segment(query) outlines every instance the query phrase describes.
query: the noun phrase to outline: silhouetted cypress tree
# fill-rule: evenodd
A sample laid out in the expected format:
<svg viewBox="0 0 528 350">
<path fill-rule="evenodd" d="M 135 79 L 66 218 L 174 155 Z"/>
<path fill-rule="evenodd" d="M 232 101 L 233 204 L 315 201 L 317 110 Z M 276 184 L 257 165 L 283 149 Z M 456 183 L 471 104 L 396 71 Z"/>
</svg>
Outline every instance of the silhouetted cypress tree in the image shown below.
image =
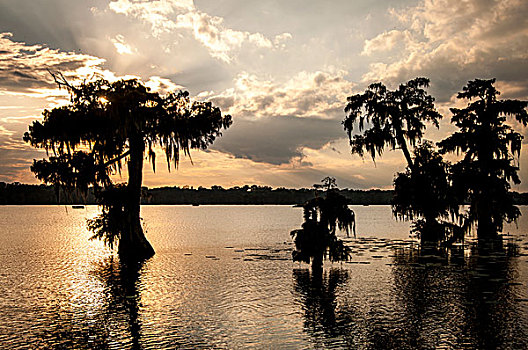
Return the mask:
<svg viewBox="0 0 528 350">
<path fill-rule="evenodd" d="M 140 222 L 140 203 L 143 162 L 147 153 L 155 171 L 155 146 L 159 145 L 164 150 L 168 164 L 179 161 L 181 152 L 187 156 L 191 149 L 205 149 L 221 134 L 220 129 L 231 126 L 231 116 L 222 116 L 220 109 L 207 102 L 192 101 L 187 92 L 174 92 L 164 96 L 150 90 L 136 79 L 111 82 L 100 78 L 74 86 L 67 82 L 63 75 L 53 75 L 57 83 L 68 89 L 71 99 L 68 105 L 43 111 L 44 121 L 34 121 L 23 139 L 35 147 L 44 149 L 51 154 L 48 159 L 35 160 L 31 168 L 37 178 L 48 184 L 54 184 L 70 190 L 77 189 L 84 191 L 93 186 L 103 205 L 103 214 L 88 224 L 95 232 L 94 237 L 104 239 L 110 246 L 119 241 L 119 255 L 140 260 L 153 255 L 155 251 L 145 237 Z M 111 174 L 121 171 L 124 161 L 127 165 L 128 179 L 127 185 L 113 185 Z"/>
<path fill-rule="evenodd" d="M 422 242 L 448 242 L 464 238 L 459 228 L 445 219 L 454 219 L 457 215 L 460 202 L 453 192 L 450 179 L 450 167 L 435 149 L 431 142 L 424 141 L 414 149 L 414 155 L 413 160 L 414 168 L 407 167 L 405 171 L 397 174 L 394 180 L 394 196 L 392 202 L 392 209 L 395 216 L 407 220 L 414 220 L 413 229 L 420 237 Z"/>
<path fill-rule="evenodd" d="M 440 231 L 444 228 L 439 225 L 438 218 L 446 215 L 453 207 L 443 191 L 448 190 L 447 167 L 439 154 L 434 152 L 432 145 L 426 142 L 420 145 L 428 121 L 438 128 L 441 116 L 434 107 L 434 98 L 425 91 L 430 81 L 426 78 L 415 78 L 393 90 L 388 90 L 381 82 L 370 85 L 364 93 L 348 97 L 348 102 L 345 109 L 347 115 L 343 123 L 349 138 L 352 152 L 363 156 L 367 151 L 375 162 L 376 156 L 381 156 L 386 146 L 392 149 L 401 148 L 407 162 L 406 172 L 398 173 L 394 182 L 395 188 L 395 195 L 392 208 L 395 216 L 408 220 L 417 220 L 414 227 L 423 233 L 420 238 L 429 240 L 434 238 L 434 240 L 445 238 L 445 234 Z M 360 133 L 352 134 L 357 129 Z"/>
<path fill-rule="evenodd" d="M 512 117 L 524 126 L 528 124 L 527 102 L 516 100 L 498 100 L 499 91 L 493 86 L 495 79 L 487 80 L 477 79 L 469 82 L 457 96 L 461 99 L 468 99 L 468 107 L 462 109 L 452 108 L 453 116 L 451 122 L 461 129 L 438 144 L 444 153 L 450 152 L 462 155 L 463 159 L 453 165 L 453 184 L 456 192 L 469 200 L 470 208 L 467 214 L 467 227 L 470 228 L 470 224 L 477 223 L 477 234 L 479 239 L 496 238 L 498 232 L 502 230 L 504 220 L 510 222 L 520 215 L 519 209 L 513 205 L 513 197 L 510 191 L 511 183 L 519 184 L 520 180 L 518 176 L 518 164 L 523 136 L 506 124 L 507 117 Z"/>
<path fill-rule="evenodd" d="M 294 239 L 296 249 L 293 253 L 293 260 L 302 262 L 311 263 L 312 269 L 319 270 L 322 268 L 323 262 L 326 258 L 332 261 L 343 261 L 349 258 L 350 250 L 336 235 L 336 228 L 347 231 L 347 237 L 352 228 L 355 237 L 355 216 L 353 211 L 347 207 L 347 199 L 337 192 L 336 184 L 334 178 L 327 177 L 322 180 L 323 185 L 314 185 L 315 188 L 326 188 L 325 195 L 321 197 L 317 196 L 303 204 L 303 213 L 304 221 L 301 229 L 291 231 L 291 235 Z"/>
<path fill-rule="evenodd" d="M 415 78 L 405 84 L 401 84 L 398 89 L 392 91 L 387 89 L 382 83 L 371 84 L 363 94 L 358 94 L 347 98 L 348 102 L 345 108 L 347 115 L 343 123 L 349 138 L 352 152 L 363 156 L 365 152 L 369 153 L 374 161 L 376 156 L 381 156 L 386 146 L 392 149 L 401 148 L 409 167 L 413 168 L 413 162 L 408 143 L 413 147 L 421 140 L 426 127 L 425 122 L 430 122 L 438 128 L 438 122 L 442 117 L 436 110 L 433 103 L 435 99 L 423 89 L 428 87 L 430 81 L 425 78 Z M 356 123 L 360 133 L 353 135 Z"/>
</svg>

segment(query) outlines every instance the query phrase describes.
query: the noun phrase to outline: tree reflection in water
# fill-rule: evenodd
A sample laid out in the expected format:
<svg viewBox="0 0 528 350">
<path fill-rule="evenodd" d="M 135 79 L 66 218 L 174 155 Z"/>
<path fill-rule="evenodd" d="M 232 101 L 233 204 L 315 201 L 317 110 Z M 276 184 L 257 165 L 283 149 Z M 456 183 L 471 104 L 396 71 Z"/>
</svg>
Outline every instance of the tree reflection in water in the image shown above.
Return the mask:
<svg viewBox="0 0 528 350">
<path fill-rule="evenodd" d="M 516 247 L 510 244 L 505 247 L 492 248 L 481 245 L 472 245 L 465 259 L 463 250 L 459 248 L 448 251 L 401 251 L 396 254 L 394 272 L 394 289 L 397 306 L 403 310 L 404 329 L 408 329 L 409 340 L 415 347 L 428 348 L 469 348 L 473 349 L 518 348 L 527 348 L 528 344 L 525 329 L 520 312 L 522 308 L 517 299 L 514 281 L 517 261 L 515 257 Z"/>
<path fill-rule="evenodd" d="M 385 296 L 363 294 L 350 297 L 354 281 L 354 268 L 332 269 L 319 275 L 312 275 L 309 270 L 294 270 L 294 289 L 304 311 L 304 328 L 316 348 L 329 347 L 367 349 L 513 349 L 528 349 L 528 336 L 525 323 L 526 319 L 520 299 L 524 293 L 523 286 L 516 282 L 517 266 L 516 246 L 508 244 L 503 247 L 486 247 L 482 245 L 458 246 L 448 250 L 431 248 L 408 248 L 395 250 L 391 276 L 392 288 Z"/>
<path fill-rule="evenodd" d="M 323 348 L 338 345 L 347 346 L 354 343 L 353 334 L 357 318 L 353 309 L 349 309 L 343 304 L 338 305 L 337 290 L 346 286 L 349 279 L 349 272 L 345 269 L 333 268 L 323 272 L 322 270 L 311 271 L 308 269 L 294 269 L 293 275 L 295 286 L 295 291 L 304 310 L 304 329 L 311 336 L 316 348 Z"/>
<path fill-rule="evenodd" d="M 140 271 L 143 263 L 121 264 L 118 259 L 110 257 L 96 264 L 94 270 L 89 273 L 100 288 L 88 291 L 83 291 L 86 298 L 85 312 L 81 313 L 73 311 L 71 312 L 57 306 L 50 324 L 46 328 L 45 332 L 39 336 L 40 344 L 34 344 L 36 348 L 77 349 L 108 349 L 112 348 L 143 349 L 140 343 L 141 333 L 141 322 L 138 316 L 141 298 L 140 293 L 141 288 Z"/>
<path fill-rule="evenodd" d="M 122 324 L 127 324 L 128 328 L 128 332 L 123 332 L 128 335 L 129 348 L 134 349 L 142 349 L 139 341 L 141 334 L 141 322 L 138 316 L 141 298 L 140 293 L 140 272 L 143 262 L 133 262 L 121 263 L 112 257 L 101 263 L 94 273 L 105 285 L 105 322 L 104 326 L 110 329 L 114 326 L 118 326 Z M 115 319 L 117 315 L 121 315 L 119 319 Z"/>
</svg>

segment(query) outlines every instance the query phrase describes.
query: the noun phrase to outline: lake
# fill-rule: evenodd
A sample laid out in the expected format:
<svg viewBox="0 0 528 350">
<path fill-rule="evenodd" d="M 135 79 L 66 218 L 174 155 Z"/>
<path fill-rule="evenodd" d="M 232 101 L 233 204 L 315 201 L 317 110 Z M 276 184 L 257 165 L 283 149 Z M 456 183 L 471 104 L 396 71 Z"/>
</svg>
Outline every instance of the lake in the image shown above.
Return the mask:
<svg viewBox="0 0 528 350">
<path fill-rule="evenodd" d="M 516 225 L 506 225 L 505 250 L 479 254 L 470 242 L 446 254 L 433 254 L 419 250 L 409 235 L 409 224 L 392 219 L 390 206 L 351 206 L 357 217 L 357 239 L 344 237 L 354 252 L 351 262 L 339 264 L 325 263 L 323 275 L 313 275 L 307 265 L 291 262 L 292 241 L 289 232 L 302 223 L 302 209 L 282 206 L 142 206 L 142 214 L 147 237 L 156 250 L 156 255 L 140 266 L 121 266 L 115 253 L 98 241 L 90 241 L 85 220 L 99 214 L 96 205 L 78 209 L 62 206 L 1 206 L 0 214 L 0 349 L 92 348 L 101 349 L 321 349 L 325 348 L 346 349 L 528 349 L 528 207 L 520 207 L 524 214 Z"/>
</svg>

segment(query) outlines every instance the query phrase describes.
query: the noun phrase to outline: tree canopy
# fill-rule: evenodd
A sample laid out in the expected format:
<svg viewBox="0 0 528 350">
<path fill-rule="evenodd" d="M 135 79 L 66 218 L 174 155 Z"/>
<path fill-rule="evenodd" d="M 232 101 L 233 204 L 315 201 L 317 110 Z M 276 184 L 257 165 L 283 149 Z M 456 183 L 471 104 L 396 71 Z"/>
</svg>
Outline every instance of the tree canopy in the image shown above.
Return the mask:
<svg viewBox="0 0 528 350">
<path fill-rule="evenodd" d="M 461 200 L 453 191 L 451 184 L 450 164 L 445 162 L 442 157 L 435 149 L 432 143 L 428 141 L 424 141 L 414 149 L 413 155 L 414 168 L 407 167 L 405 171 L 397 173 L 394 180 L 394 196 L 392 202 L 392 211 L 395 216 L 405 220 L 414 220 L 414 230 L 420 237 L 422 242 L 443 242 L 455 240 L 460 238 L 460 232 L 456 227 L 446 221 L 439 221 L 455 218 L 458 213 L 458 208 Z"/>
<path fill-rule="evenodd" d="M 427 93 L 425 89 L 429 86 L 429 78 L 416 78 L 400 85 L 397 90 L 389 90 L 381 82 L 370 85 L 364 93 L 351 96 L 347 98 L 348 102 L 345 108 L 347 115 L 343 122 L 344 128 L 348 135 L 353 153 L 363 156 L 366 152 L 375 160 L 376 156 L 381 156 L 386 146 L 392 149 L 401 148 L 407 161 L 408 166 L 413 167 L 413 160 L 407 143 L 413 146 L 420 141 L 426 128 L 425 122 L 430 122 L 438 128 L 438 122 L 442 117 L 436 110 L 434 106 L 434 98 Z M 352 135 L 357 123 L 357 130 L 363 133 Z"/>
<path fill-rule="evenodd" d="M 71 97 L 69 105 L 43 111 L 44 121 L 34 121 L 24 136 L 24 140 L 37 148 L 42 148 L 53 154 L 47 159 L 34 162 L 32 169 L 38 178 L 44 182 L 84 190 L 89 186 L 104 187 L 111 183 L 110 175 L 122 169 L 123 162 L 127 160 L 136 141 L 146 146 L 148 156 L 155 168 L 156 153 L 154 148 L 157 144 L 163 149 L 169 166 L 173 163 L 178 164 L 181 153 L 189 155 L 191 149 L 206 149 L 221 133 L 220 129 L 229 127 L 231 123 L 231 116 L 222 116 L 220 109 L 207 102 L 192 101 L 186 91 L 173 92 L 165 96 L 152 92 L 137 79 L 110 82 L 104 79 L 97 79 L 75 87 L 59 76 L 55 76 L 59 84 L 69 90 Z"/>
<path fill-rule="evenodd" d="M 398 174 L 394 182 L 396 195 L 392 203 L 393 215 L 408 220 L 425 220 L 428 227 L 436 226 L 438 217 L 444 215 L 446 210 L 445 195 L 440 192 L 449 186 L 445 176 L 447 169 L 440 156 L 434 152 L 432 145 L 428 143 L 421 143 L 428 122 L 438 128 L 441 116 L 435 109 L 433 97 L 429 95 L 425 89 L 429 86 L 429 80 L 425 78 L 415 78 L 393 90 L 380 83 L 371 84 L 364 93 L 348 97 L 348 102 L 345 108 L 346 117 L 342 123 L 349 137 L 352 152 L 362 156 L 367 152 L 375 162 L 376 156 L 381 156 L 386 147 L 401 149 L 407 162 L 407 171 Z M 352 134 L 357 129 L 359 133 Z"/>
</svg>

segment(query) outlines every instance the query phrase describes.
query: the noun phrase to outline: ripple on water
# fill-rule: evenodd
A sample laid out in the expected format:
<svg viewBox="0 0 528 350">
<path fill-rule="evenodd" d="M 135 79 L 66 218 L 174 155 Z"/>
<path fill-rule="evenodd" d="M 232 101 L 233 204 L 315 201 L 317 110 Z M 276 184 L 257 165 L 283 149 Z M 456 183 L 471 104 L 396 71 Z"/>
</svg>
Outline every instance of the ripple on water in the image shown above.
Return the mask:
<svg viewBox="0 0 528 350">
<path fill-rule="evenodd" d="M 322 275 L 314 274 L 306 265 L 292 262 L 289 232 L 303 221 L 299 211 L 286 207 L 160 207 L 143 208 L 145 220 L 149 225 L 149 235 L 158 253 L 141 266 L 123 266 L 98 242 L 88 241 L 89 233 L 83 228 L 85 216 L 95 215 L 96 209 L 87 206 L 86 213 L 65 213 L 64 208 L 46 207 L 5 208 L 0 214 L 2 233 L 0 240 L 0 348 L 8 343 L 8 349 L 43 348 L 209 348 L 358 349 L 459 348 L 527 348 L 528 308 L 528 266 L 525 262 L 527 235 L 511 240 L 519 249 L 476 254 L 470 241 L 448 254 L 421 250 L 391 221 L 390 208 L 371 207 L 357 209 L 359 238 L 344 238 L 353 251 L 352 260 L 345 264 L 326 263 Z M 362 238 L 360 217 L 366 223 L 371 212 L 379 234 L 369 232 Z M 387 236 L 391 229 L 395 239 Z"/>
</svg>

